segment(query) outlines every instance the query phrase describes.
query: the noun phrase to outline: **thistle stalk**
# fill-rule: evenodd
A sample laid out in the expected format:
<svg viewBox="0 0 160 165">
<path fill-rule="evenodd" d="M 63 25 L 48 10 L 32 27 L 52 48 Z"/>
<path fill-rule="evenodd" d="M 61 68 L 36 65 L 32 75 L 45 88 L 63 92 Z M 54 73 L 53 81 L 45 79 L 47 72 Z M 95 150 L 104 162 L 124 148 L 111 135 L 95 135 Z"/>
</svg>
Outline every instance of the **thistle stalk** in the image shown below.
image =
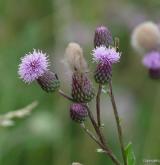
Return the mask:
<svg viewBox="0 0 160 165">
<path fill-rule="evenodd" d="M 60 88 L 58 92 L 61 96 L 62 96 L 70 101 L 73 101 L 73 98 L 64 93 Z"/>
<path fill-rule="evenodd" d="M 96 103 L 97 117 L 97 121 L 99 128 L 101 126 L 101 122 L 100 109 L 100 98 L 102 89 L 102 85 L 100 83 L 99 85 L 96 99 Z"/>
<path fill-rule="evenodd" d="M 111 101 L 113 109 L 116 122 L 118 134 L 120 145 L 123 159 L 124 163 L 124 165 L 127 165 L 127 162 L 125 154 L 125 149 L 123 139 L 122 129 L 121 127 L 119 115 L 118 113 L 116 104 L 113 92 L 112 85 L 112 81 L 110 81 L 109 84 L 109 88 L 110 92 L 109 94 Z"/>
<path fill-rule="evenodd" d="M 99 141 L 92 132 L 85 127 L 84 123 L 82 123 L 81 126 L 82 129 L 88 134 L 90 138 L 96 142 L 101 148 L 102 150 L 103 148 L 104 153 L 111 158 L 111 159 L 116 165 L 120 165 L 120 163 L 112 152 L 111 150 L 105 148 L 107 147 L 103 146 L 105 145 L 100 142 Z"/>
</svg>

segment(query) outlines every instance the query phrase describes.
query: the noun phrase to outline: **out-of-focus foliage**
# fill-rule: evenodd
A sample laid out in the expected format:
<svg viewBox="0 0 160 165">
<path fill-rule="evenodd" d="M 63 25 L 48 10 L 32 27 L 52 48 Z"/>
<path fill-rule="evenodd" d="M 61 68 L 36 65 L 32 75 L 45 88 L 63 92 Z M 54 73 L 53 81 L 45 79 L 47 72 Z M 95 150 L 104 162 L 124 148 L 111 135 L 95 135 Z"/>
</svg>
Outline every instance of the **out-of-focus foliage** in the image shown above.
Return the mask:
<svg viewBox="0 0 160 165">
<path fill-rule="evenodd" d="M 89 0 L 83 0 L 79 1 L 69 0 L 2 0 L 0 2 L 0 73 L 1 77 L 0 84 L 0 114 L 6 113 L 13 109 L 18 109 L 26 105 L 34 100 L 38 100 L 39 104 L 37 108 L 27 118 L 20 120 L 16 120 L 15 126 L 7 128 L 0 128 L 0 165 L 68 165 L 77 162 L 87 165 L 111 164 L 110 160 L 105 157 L 102 153 L 96 153 L 97 145 L 92 142 L 84 133 L 80 128 L 78 124 L 73 123 L 69 118 L 69 102 L 58 95 L 58 93 L 48 94 L 41 90 L 39 86 L 35 83 L 28 85 L 24 84 L 18 77 L 17 70 L 20 59 L 24 54 L 34 49 L 41 49 L 49 54 L 52 61 L 53 68 L 59 75 L 62 87 L 66 92 L 69 85 L 69 78 L 68 73 L 62 62 L 63 55 L 66 47 L 70 41 L 75 41 L 81 44 L 84 49 L 84 53 L 91 69 L 93 68 L 91 56 L 91 51 L 93 48 L 93 36 L 95 27 L 101 24 L 106 25 L 112 31 L 113 35 L 120 37 L 120 49 L 122 52 L 121 62 L 113 68 L 113 79 L 114 89 L 122 121 L 125 137 L 125 142 L 132 141 L 137 164 L 142 164 L 143 159 L 160 159 L 160 135 L 159 131 L 160 101 L 160 82 L 149 79 L 147 72 L 141 64 L 141 57 L 134 52 L 130 45 L 130 38 L 131 32 L 135 25 L 145 20 L 152 20 L 159 24 L 160 6 L 159 0 L 121 0 L 117 1 L 101 0 L 97 1 Z M 104 129 L 109 143 L 119 158 L 121 156 L 114 121 L 112 110 L 107 96 L 103 94 L 102 105 Z M 91 104 L 94 112 L 94 100 Z"/>
<path fill-rule="evenodd" d="M 33 103 L 21 109 L 15 111 L 11 111 L 6 113 L 2 115 L 0 115 L 0 126 L 5 127 L 9 126 L 13 126 L 14 124 L 14 123 L 13 119 L 18 118 L 23 118 L 29 115 L 30 115 L 31 111 L 36 107 L 38 103 L 37 102 L 33 102 Z"/>
</svg>

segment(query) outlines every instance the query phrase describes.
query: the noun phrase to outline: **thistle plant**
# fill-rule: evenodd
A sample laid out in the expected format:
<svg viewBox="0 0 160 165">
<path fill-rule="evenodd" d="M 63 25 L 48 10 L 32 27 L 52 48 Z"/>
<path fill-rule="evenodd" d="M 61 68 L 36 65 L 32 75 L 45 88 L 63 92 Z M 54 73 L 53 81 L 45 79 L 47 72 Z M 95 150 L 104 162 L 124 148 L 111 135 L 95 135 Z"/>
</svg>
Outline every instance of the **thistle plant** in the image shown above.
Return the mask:
<svg viewBox="0 0 160 165">
<path fill-rule="evenodd" d="M 57 90 L 59 94 L 70 101 L 70 105 L 69 112 L 71 120 L 79 124 L 86 134 L 94 141 L 95 141 L 100 148 L 96 151 L 101 152 L 111 159 L 112 163 L 118 165 L 135 165 L 135 159 L 130 143 L 126 148 L 123 140 L 123 133 L 122 129 L 115 99 L 113 91 L 112 80 L 112 73 L 113 65 L 120 62 L 121 53 L 119 51 L 119 39 L 115 37 L 115 41 L 113 45 L 113 39 L 111 33 L 108 28 L 104 26 L 101 26 L 96 28 L 93 42 L 94 42 L 91 59 L 96 65 L 96 66 L 93 72 L 89 70 L 87 63 L 84 57 L 83 51 L 79 44 L 73 42 L 69 43 L 65 51 L 65 59 L 70 69 L 72 75 L 70 86 L 71 84 L 71 90 L 70 95 L 64 93 L 62 89 Z M 33 50 L 33 53 L 26 54 L 21 60 L 18 72 L 22 80 L 27 83 L 31 83 L 32 81 L 36 81 L 41 87 L 44 91 L 49 92 L 55 92 L 60 86 L 59 80 L 57 74 L 53 72 L 51 72 L 48 68 L 49 63 L 48 56 L 40 51 Z M 116 123 L 121 152 L 122 154 L 123 162 L 121 162 L 114 152 L 106 139 L 101 128 L 106 126 L 102 125 L 101 116 L 101 106 L 100 108 L 102 89 L 103 87 L 107 87 L 109 97 L 112 104 L 115 119 Z M 96 101 L 96 116 L 94 116 L 92 111 L 94 111 L 90 109 L 90 102 L 95 99 Z M 89 117 L 93 130 L 89 130 L 85 122 Z M 91 74 L 93 76 L 98 86 L 98 89 L 95 88 L 90 78 Z"/>
</svg>

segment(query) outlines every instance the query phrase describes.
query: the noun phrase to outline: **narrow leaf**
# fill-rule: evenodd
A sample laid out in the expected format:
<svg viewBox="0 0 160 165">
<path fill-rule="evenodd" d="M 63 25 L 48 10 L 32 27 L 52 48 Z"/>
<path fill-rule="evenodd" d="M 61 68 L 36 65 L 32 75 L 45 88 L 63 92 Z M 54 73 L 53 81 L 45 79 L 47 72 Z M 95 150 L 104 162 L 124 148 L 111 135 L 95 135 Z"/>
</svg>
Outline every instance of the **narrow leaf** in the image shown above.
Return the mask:
<svg viewBox="0 0 160 165">
<path fill-rule="evenodd" d="M 125 152 L 127 160 L 127 164 L 130 165 L 135 165 L 136 161 L 135 155 L 132 147 L 132 143 L 130 142 L 129 142 L 125 149 Z"/>
</svg>

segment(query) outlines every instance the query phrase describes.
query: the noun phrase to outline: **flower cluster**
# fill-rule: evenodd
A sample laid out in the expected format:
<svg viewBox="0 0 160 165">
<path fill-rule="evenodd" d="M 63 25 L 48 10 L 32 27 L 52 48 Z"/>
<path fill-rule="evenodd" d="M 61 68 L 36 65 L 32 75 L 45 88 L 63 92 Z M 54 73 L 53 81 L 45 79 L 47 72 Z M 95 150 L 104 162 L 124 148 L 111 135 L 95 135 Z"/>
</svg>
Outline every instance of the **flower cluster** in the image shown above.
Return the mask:
<svg viewBox="0 0 160 165">
<path fill-rule="evenodd" d="M 94 71 L 94 78 L 98 86 L 97 94 L 95 99 L 96 105 L 96 119 L 95 117 L 90 109 L 89 104 L 94 98 L 95 94 L 95 89 L 92 82 L 89 77 L 89 73 L 93 73 L 88 69 L 87 63 L 84 57 L 83 50 L 80 45 L 74 42 L 69 43 L 66 49 L 64 57 L 70 69 L 71 73 L 71 88 L 70 95 L 68 95 L 60 89 L 58 91 L 64 98 L 68 99 L 71 103 L 68 109 L 68 113 L 73 121 L 79 123 L 82 129 L 99 145 L 100 149 L 97 150 L 97 152 L 102 152 L 106 154 L 116 165 L 120 165 L 121 163 L 116 156 L 108 144 L 106 145 L 105 139 L 101 129 L 101 110 L 100 106 L 102 89 L 103 85 L 108 85 L 108 94 L 110 98 L 112 105 L 119 137 L 124 164 L 127 165 L 127 158 L 125 152 L 125 148 L 122 137 L 123 137 L 120 121 L 112 88 L 112 65 L 120 61 L 121 54 L 119 52 L 119 40 L 117 39 L 114 40 L 115 45 L 112 45 L 113 41 L 112 36 L 108 28 L 104 26 L 99 26 L 95 31 L 94 39 L 94 43 L 92 53 L 92 60 L 96 63 L 96 67 Z M 35 80 L 45 92 L 54 92 L 58 88 L 60 83 L 58 77 L 56 73 L 52 72 L 48 69 L 49 63 L 48 56 L 40 51 L 34 50 L 33 52 L 25 55 L 21 60 L 19 67 L 18 73 L 20 77 L 24 82 L 29 84 Z M 87 117 L 90 119 L 94 132 L 87 128 L 84 122 Z M 143 61 L 148 66 L 152 66 L 146 60 Z M 74 165 L 81 165 L 75 162 Z M 153 64 L 158 66 L 158 63 Z"/>
<path fill-rule="evenodd" d="M 95 91 L 92 83 L 88 75 L 88 66 L 83 54 L 83 50 L 78 43 L 71 42 L 68 45 L 65 52 L 65 58 L 71 70 L 72 75 L 71 86 L 71 99 L 73 102 L 70 107 L 70 113 L 71 119 L 77 122 L 83 122 L 88 115 L 87 108 L 87 103 L 93 99 L 95 95 Z M 95 81 L 99 84 L 104 85 L 111 80 L 112 74 L 112 65 L 120 61 L 120 54 L 115 47 L 111 45 L 113 40 L 110 32 L 107 27 L 101 26 L 96 29 L 94 37 L 94 48 L 92 52 L 93 61 L 97 64 L 94 74 Z M 21 63 L 19 66 L 18 74 L 19 72 L 20 77 L 24 82 L 29 83 L 35 81 L 39 84 L 41 88 L 47 92 L 52 92 L 56 90 L 59 86 L 59 82 L 58 77 L 56 73 L 52 72 L 48 69 L 49 63 L 48 56 L 40 51 L 35 50 L 31 53 L 27 54 L 21 59 Z"/>
<path fill-rule="evenodd" d="M 85 104 L 91 101 L 94 97 L 94 89 L 92 84 L 89 78 L 87 73 L 88 71 L 87 63 L 84 57 L 82 48 L 81 48 L 79 44 L 72 42 L 73 43 L 69 43 L 66 49 L 65 53 L 65 57 L 66 61 L 70 67 L 72 73 L 71 88 L 71 93 L 73 104 L 71 104 L 70 109 L 70 115 L 72 120 L 76 122 L 83 122 L 88 115 L 87 110 Z"/>
<path fill-rule="evenodd" d="M 150 77 L 154 79 L 159 79 L 160 77 L 160 54 L 159 50 L 160 44 L 160 31 L 158 25 L 152 22 L 144 22 L 139 25 L 133 30 L 132 39 L 132 45 L 135 49 L 136 50 L 144 55 L 142 59 L 142 63 L 148 70 Z"/>
<path fill-rule="evenodd" d="M 107 27 L 101 26 L 96 29 L 94 37 L 94 47 L 95 47 L 92 52 L 93 60 L 93 61 L 97 63 L 97 65 L 94 74 L 95 81 L 99 84 L 105 85 L 107 83 L 111 80 L 112 74 L 112 65 L 120 61 L 120 53 L 116 51 L 115 47 L 111 46 L 113 40 L 110 32 Z M 80 66 L 82 60 L 78 60 L 78 63 L 73 67 L 73 64 L 75 64 L 75 58 L 76 60 L 79 54 L 75 53 L 73 57 L 73 53 L 70 52 L 70 56 L 72 55 L 73 62 L 70 61 L 72 68 L 79 68 L 75 70 L 72 76 L 72 97 L 77 106 L 75 106 L 75 104 L 72 105 L 70 110 L 71 116 L 72 119 L 76 121 L 83 121 L 78 119 L 84 115 L 85 116 L 87 114 L 85 109 L 82 105 L 92 100 L 94 96 L 94 91 L 91 83 L 86 74 L 85 72 L 79 72 L 83 70 L 76 66 Z M 76 48 L 79 49 L 79 51 L 74 49 L 74 52 L 81 52 L 79 47 Z M 71 45 L 68 46 L 70 47 L 66 49 L 67 51 L 71 49 Z M 82 111 L 84 114 L 82 115 Z"/>
</svg>

